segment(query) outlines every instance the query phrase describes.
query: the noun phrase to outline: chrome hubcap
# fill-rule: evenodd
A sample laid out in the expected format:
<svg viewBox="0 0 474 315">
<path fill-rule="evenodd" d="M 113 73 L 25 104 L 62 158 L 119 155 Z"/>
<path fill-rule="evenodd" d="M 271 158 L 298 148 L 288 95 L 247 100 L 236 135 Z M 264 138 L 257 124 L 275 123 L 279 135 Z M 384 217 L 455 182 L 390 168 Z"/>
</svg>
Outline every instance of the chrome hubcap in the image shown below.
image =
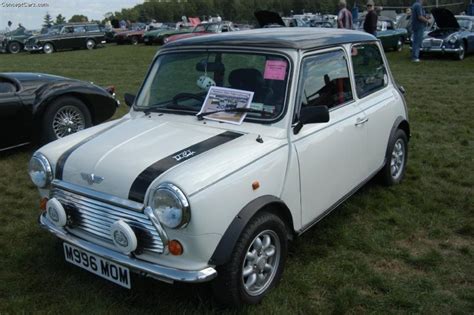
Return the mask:
<svg viewBox="0 0 474 315">
<path fill-rule="evenodd" d="M 45 53 L 51 53 L 53 50 L 52 46 L 48 44 L 44 46 L 44 49 Z"/>
<path fill-rule="evenodd" d="M 76 107 L 72 106 L 65 106 L 60 109 L 55 115 L 53 121 L 53 129 L 55 134 L 57 138 L 61 138 L 81 130 L 85 128 L 85 119 L 83 115 Z"/>
<path fill-rule="evenodd" d="M 86 43 L 88 49 L 92 49 L 94 46 L 94 42 L 90 41 L 87 41 L 87 45 Z"/>
<path fill-rule="evenodd" d="M 405 160 L 405 146 L 403 140 L 399 139 L 398 139 L 395 144 L 392 152 L 391 163 L 390 161 L 391 171 L 391 176 L 395 179 L 399 178 L 403 171 Z"/>
<path fill-rule="evenodd" d="M 256 236 L 247 250 L 242 267 L 242 280 L 245 291 L 252 296 L 257 296 L 266 290 L 270 285 L 276 274 L 280 260 L 280 240 L 277 234 L 273 231 L 269 230 L 265 230 Z"/>
</svg>

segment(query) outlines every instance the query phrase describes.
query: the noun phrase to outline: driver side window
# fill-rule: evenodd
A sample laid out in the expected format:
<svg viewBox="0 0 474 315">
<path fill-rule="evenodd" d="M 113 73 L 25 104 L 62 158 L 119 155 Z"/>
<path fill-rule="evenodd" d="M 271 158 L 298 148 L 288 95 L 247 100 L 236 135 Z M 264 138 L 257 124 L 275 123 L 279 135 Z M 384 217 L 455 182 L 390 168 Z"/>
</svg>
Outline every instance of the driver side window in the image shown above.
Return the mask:
<svg viewBox="0 0 474 315">
<path fill-rule="evenodd" d="M 303 107 L 308 106 L 322 106 L 326 105 L 329 109 L 335 107 L 339 106 L 353 99 L 352 90 L 349 75 L 346 57 L 342 50 L 338 50 L 320 54 L 306 58 L 303 62 L 302 67 L 302 73 L 300 93 L 301 104 Z"/>
</svg>

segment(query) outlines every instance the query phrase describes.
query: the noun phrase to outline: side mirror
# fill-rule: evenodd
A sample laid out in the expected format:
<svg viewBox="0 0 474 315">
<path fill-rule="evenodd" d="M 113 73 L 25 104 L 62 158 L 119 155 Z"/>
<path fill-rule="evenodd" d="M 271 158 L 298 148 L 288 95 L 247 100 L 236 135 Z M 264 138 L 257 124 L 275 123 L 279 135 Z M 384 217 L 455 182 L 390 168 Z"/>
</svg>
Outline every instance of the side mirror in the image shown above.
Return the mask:
<svg viewBox="0 0 474 315">
<path fill-rule="evenodd" d="M 305 124 L 324 123 L 329 121 L 329 110 L 327 106 L 307 106 L 307 107 L 301 107 L 299 121 L 294 128 L 292 132 L 297 135 Z"/>
<path fill-rule="evenodd" d="M 129 93 L 125 93 L 124 96 L 125 102 L 127 106 L 131 107 L 133 104 L 135 100 L 136 96 L 137 95 L 133 95 Z"/>
<path fill-rule="evenodd" d="M 398 85 L 398 87 L 399 91 L 403 94 L 406 94 L 406 91 L 404 87 L 400 85 Z"/>
</svg>

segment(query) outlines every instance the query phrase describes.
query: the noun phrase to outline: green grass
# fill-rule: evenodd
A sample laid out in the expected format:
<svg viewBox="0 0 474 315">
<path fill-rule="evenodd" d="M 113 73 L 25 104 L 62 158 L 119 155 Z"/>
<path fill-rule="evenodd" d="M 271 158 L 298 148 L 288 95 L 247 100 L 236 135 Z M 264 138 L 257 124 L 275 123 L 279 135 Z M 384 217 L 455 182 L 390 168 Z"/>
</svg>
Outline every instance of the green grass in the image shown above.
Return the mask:
<svg viewBox="0 0 474 315">
<path fill-rule="evenodd" d="M 395 79 L 406 88 L 412 134 L 407 174 L 403 184 L 385 189 L 372 181 L 320 223 L 292 244 L 282 282 L 260 305 L 243 308 L 245 313 L 407 313 L 472 314 L 474 310 L 474 241 L 473 160 L 474 100 L 473 85 L 474 56 L 458 63 L 447 58 L 426 60 L 419 64 L 410 63 L 408 53 L 387 53 Z M 37 227 L 38 195 L 27 174 L 27 163 L 34 149 L 27 148 L 0 154 L 0 313 L 38 312 L 43 313 L 222 313 L 212 300 L 208 285 L 170 285 L 138 277 L 133 278 L 133 291 L 123 289 L 63 261 L 62 244 Z M 157 47 L 110 46 L 99 50 L 66 52 L 49 55 L 0 55 L 0 71 L 31 71 L 51 73 L 92 81 L 100 85 L 115 84 L 121 101 L 124 92 L 136 92 Z M 115 116 L 121 116 L 128 110 L 124 105 Z"/>
</svg>

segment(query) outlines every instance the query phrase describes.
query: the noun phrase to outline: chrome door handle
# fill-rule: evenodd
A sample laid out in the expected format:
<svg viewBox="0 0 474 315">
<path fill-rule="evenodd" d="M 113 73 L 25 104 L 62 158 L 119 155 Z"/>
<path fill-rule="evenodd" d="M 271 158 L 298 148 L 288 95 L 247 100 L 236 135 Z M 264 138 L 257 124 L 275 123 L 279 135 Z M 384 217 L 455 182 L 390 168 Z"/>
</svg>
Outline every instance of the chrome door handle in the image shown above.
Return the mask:
<svg viewBox="0 0 474 315">
<path fill-rule="evenodd" d="M 364 118 L 357 118 L 355 125 L 355 126 L 359 126 L 365 124 L 367 122 L 368 122 L 369 119 L 366 117 Z"/>
</svg>

